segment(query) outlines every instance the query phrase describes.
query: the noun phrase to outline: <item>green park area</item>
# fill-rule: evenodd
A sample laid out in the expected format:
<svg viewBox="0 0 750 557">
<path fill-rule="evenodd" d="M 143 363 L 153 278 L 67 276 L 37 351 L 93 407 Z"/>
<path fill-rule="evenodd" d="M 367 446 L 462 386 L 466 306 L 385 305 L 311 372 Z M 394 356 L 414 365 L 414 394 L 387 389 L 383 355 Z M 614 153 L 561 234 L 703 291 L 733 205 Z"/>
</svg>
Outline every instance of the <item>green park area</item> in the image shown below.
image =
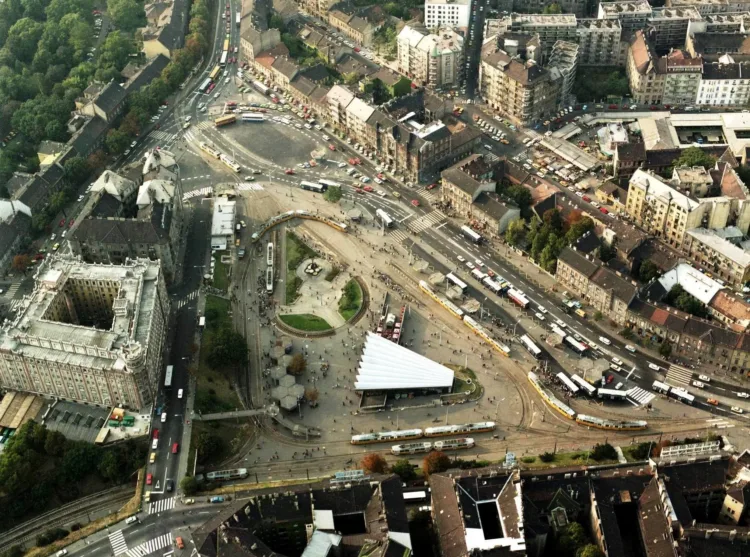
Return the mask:
<svg viewBox="0 0 750 557">
<path fill-rule="evenodd" d="M 320 331 L 324 331 L 332 329 L 331 325 L 323 319 L 317 316 L 310 314 L 291 314 L 289 315 L 280 315 L 279 317 L 281 321 L 293 328 L 303 331 L 309 331 L 313 332 Z"/>
<path fill-rule="evenodd" d="M 286 287 L 285 292 L 285 300 L 286 304 L 291 304 L 297 299 L 298 293 L 303 281 L 296 274 L 297 267 L 306 259 L 319 256 L 316 252 L 299 239 L 297 235 L 291 232 L 287 232 L 286 237 L 286 276 L 285 283 Z"/>
<path fill-rule="evenodd" d="M 355 279 L 351 279 L 344 287 L 342 296 L 339 302 L 339 312 L 345 320 L 349 320 L 356 315 L 360 308 L 362 303 L 362 292 L 361 288 Z"/>
</svg>

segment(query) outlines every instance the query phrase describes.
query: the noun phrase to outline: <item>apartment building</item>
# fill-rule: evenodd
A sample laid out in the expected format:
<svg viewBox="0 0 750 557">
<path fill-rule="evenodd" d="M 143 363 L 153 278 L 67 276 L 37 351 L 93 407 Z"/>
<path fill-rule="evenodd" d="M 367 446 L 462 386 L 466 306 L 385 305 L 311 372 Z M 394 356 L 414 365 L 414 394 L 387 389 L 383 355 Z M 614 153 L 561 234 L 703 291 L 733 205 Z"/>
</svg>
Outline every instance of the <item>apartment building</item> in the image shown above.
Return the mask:
<svg viewBox="0 0 750 557">
<path fill-rule="evenodd" d="M 547 66 L 551 71 L 555 70 L 558 71 L 561 77 L 561 81 L 559 97 L 562 104 L 568 104 L 572 96 L 572 90 L 575 82 L 579 55 L 579 44 L 567 41 L 558 41 L 553 46 Z"/>
<path fill-rule="evenodd" d="M 338 30 L 359 45 L 368 47 L 372 45 L 374 34 L 382 25 L 373 21 L 368 16 L 350 10 L 344 11 L 345 7 L 338 3 L 335 7 L 328 12 L 328 23 L 334 28 Z"/>
<path fill-rule="evenodd" d="M 690 32 L 687 37 L 685 49 L 694 57 L 702 57 L 705 62 L 719 62 L 724 56 L 729 55 L 738 61 L 746 61 L 750 60 L 750 34 L 745 32 L 741 33 L 707 32 L 703 33 L 697 32 Z"/>
<path fill-rule="evenodd" d="M 447 28 L 440 29 L 434 34 L 429 33 L 424 27 L 406 25 L 399 34 L 397 40 L 399 70 L 410 77 L 419 85 L 436 88 L 455 85 L 460 82 L 463 60 L 463 48 L 464 40 L 462 36 L 451 29 Z"/>
<path fill-rule="evenodd" d="M 695 8 L 701 15 L 705 15 L 736 11 L 734 8 L 730 9 L 729 4 L 727 0 L 666 0 L 666 6 L 670 8 Z"/>
<path fill-rule="evenodd" d="M 480 94 L 494 110 L 526 125 L 542 119 L 558 110 L 562 85 L 562 76 L 553 73 L 537 64 L 534 59 L 520 60 L 503 50 L 489 46 L 483 50 L 480 67 L 479 84 Z"/>
<path fill-rule="evenodd" d="M 431 30 L 444 27 L 453 28 L 468 28 L 472 4 L 471 0 L 425 0 L 424 9 L 425 10 L 424 23 L 427 28 Z"/>
<path fill-rule="evenodd" d="M 507 11 L 527 13 L 537 13 L 541 14 L 547 6 L 551 3 L 546 0 L 512 0 L 512 7 Z M 578 17 L 585 17 L 587 9 L 587 2 L 584 0 L 560 0 L 556 2 L 560 7 L 562 12 L 566 14 L 572 14 Z M 501 9 L 507 9 L 503 7 Z"/>
<path fill-rule="evenodd" d="M 707 105 L 723 107 L 744 107 L 750 103 L 750 62 L 735 62 L 731 55 L 725 54 L 716 62 L 704 62 L 703 67 L 703 72 L 696 98 L 696 103 L 700 105 Z"/>
<path fill-rule="evenodd" d="M 616 19 L 588 19 L 578 19 L 576 30 L 576 39 L 579 45 L 578 62 L 580 66 L 610 66 L 619 64 L 620 56 L 620 45 L 622 29 L 620 21 Z"/>
<path fill-rule="evenodd" d="M 690 258 L 695 263 L 708 271 L 714 276 L 733 286 L 742 286 L 750 280 L 750 252 L 724 237 L 721 230 L 712 230 L 704 228 L 695 228 L 687 231 L 681 248 Z"/>
<path fill-rule="evenodd" d="M 24 298 L 15 316 L 0 328 L 0 387 L 105 407 L 118 406 L 136 410 L 144 409 L 153 402 L 160 373 L 169 313 L 169 302 L 159 261 L 132 260 L 120 265 L 87 264 L 72 258 L 52 255 L 42 262 L 35 274 L 33 294 Z"/>
<path fill-rule="evenodd" d="M 504 28 L 508 31 L 538 36 L 541 43 L 544 58 L 549 56 L 555 43 L 559 41 L 576 42 L 577 24 L 576 16 L 572 14 L 555 14 L 551 15 L 537 14 L 517 14 L 513 13 L 506 17 L 500 28 Z"/>
<path fill-rule="evenodd" d="M 637 30 L 645 28 L 649 17 L 652 15 L 652 10 L 647 0 L 634 0 L 628 1 L 600 2 L 597 15 L 598 19 L 618 19 L 621 23 L 624 38 L 629 36 Z"/>
<path fill-rule="evenodd" d="M 142 53 L 149 59 L 162 55 L 170 59 L 175 50 L 183 46 L 185 33 L 187 29 L 187 14 L 189 10 L 186 0 L 170 0 L 163 2 L 153 2 L 144 6 L 147 19 L 147 26 L 139 29 L 142 39 Z"/>
<path fill-rule="evenodd" d="M 647 33 L 649 38 L 653 43 L 658 52 L 663 52 L 671 48 L 684 49 L 688 28 L 691 22 L 697 22 L 703 20 L 701 15 L 693 6 L 684 8 L 654 8 L 647 20 Z"/>
</svg>

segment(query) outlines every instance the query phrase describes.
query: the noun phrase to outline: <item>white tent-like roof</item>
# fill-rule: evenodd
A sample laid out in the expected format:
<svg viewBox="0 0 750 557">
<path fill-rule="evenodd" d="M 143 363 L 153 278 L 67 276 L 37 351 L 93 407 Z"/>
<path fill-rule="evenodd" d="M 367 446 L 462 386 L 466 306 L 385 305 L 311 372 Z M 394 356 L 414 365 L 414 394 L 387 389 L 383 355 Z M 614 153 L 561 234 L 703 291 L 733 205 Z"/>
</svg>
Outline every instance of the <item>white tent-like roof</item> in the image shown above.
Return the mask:
<svg viewBox="0 0 750 557">
<path fill-rule="evenodd" d="M 378 335 L 368 331 L 359 365 L 357 377 L 355 383 L 355 390 L 382 390 L 451 388 L 454 378 L 454 372 L 450 369 Z"/>
</svg>

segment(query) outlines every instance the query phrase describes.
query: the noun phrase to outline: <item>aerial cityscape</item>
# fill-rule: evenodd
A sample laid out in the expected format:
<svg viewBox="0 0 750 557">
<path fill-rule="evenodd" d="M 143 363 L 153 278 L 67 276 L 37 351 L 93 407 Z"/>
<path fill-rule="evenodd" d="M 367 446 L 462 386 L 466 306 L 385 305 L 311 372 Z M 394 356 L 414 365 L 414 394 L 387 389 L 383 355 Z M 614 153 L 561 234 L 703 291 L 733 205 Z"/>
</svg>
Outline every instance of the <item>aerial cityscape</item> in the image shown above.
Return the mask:
<svg viewBox="0 0 750 557">
<path fill-rule="evenodd" d="M 0 458 L 0 557 L 750 557 L 750 0 L 406 0 L 162 0 L 8 0 L 0 6 Z"/>
</svg>

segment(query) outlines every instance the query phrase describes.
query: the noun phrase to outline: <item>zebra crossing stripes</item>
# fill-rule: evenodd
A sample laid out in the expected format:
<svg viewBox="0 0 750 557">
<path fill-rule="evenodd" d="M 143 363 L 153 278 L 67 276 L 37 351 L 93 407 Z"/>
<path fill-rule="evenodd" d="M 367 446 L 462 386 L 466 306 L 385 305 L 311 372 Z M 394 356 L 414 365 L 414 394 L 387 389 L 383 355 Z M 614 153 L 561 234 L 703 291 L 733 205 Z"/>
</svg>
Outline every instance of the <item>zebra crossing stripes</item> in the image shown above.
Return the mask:
<svg viewBox="0 0 750 557">
<path fill-rule="evenodd" d="M 175 507 L 175 497 L 171 497 L 169 498 L 151 502 L 149 506 L 149 514 L 153 514 L 163 512 L 171 509 Z"/>
<path fill-rule="evenodd" d="M 188 304 L 193 300 L 197 299 L 199 295 L 197 290 L 190 293 L 183 298 L 179 299 L 176 303 L 176 309 L 179 309 Z"/>
<path fill-rule="evenodd" d="M 397 229 L 391 231 L 390 236 L 397 240 L 398 242 L 402 242 L 406 241 L 408 237 L 407 236 L 403 231 Z"/>
<path fill-rule="evenodd" d="M 431 203 L 438 201 L 438 196 L 430 191 L 425 189 L 419 193 L 423 197 Z"/>
<path fill-rule="evenodd" d="M 238 185 L 237 189 L 241 191 L 260 191 L 264 189 L 260 184 L 253 182 L 243 182 Z"/>
<path fill-rule="evenodd" d="M 15 294 L 18 290 L 20 287 L 20 283 L 14 283 L 9 286 L 7 290 L 3 295 L 9 298 L 13 298 Z"/>
<path fill-rule="evenodd" d="M 174 134 L 159 130 L 155 130 L 150 133 L 148 137 L 155 139 L 159 141 L 167 141 L 173 138 Z"/>
<path fill-rule="evenodd" d="M 202 197 L 207 196 L 212 194 L 213 190 L 212 186 L 207 186 L 202 188 L 190 191 L 183 194 L 183 202 L 193 198 L 198 197 Z"/>
<path fill-rule="evenodd" d="M 171 534 L 163 534 L 163 535 L 143 543 L 127 551 L 128 557 L 143 557 L 157 551 L 169 546 L 172 544 L 172 538 Z"/>
<path fill-rule="evenodd" d="M 128 548 L 121 529 L 117 531 L 112 533 L 108 536 L 110 544 L 112 548 L 115 557 L 124 553 L 128 552 Z"/>
<path fill-rule="evenodd" d="M 667 372 L 665 380 L 667 384 L 676 384 L 674 383 L 689 385 L 692 379 L 693 373 L 692 371 L 683 367 L 673 364 L 671 364 Z"/>
<path fill-rule="evenodd" d="M 649 403 L 654 397 L 655 399 L 655 394 L 640 387 L 636 386 L 627 392 L 627 398 L 633 403 L 637 406 L 640 405 L 645 405 Z"/>
<path fill-rule="evenodd" d="M 439 210 L 435 210 L 430 213 L 407 223 L 407 227 L 415 233 L 419 233 L 440 223 L 448 217 Z"/>
</svg>

